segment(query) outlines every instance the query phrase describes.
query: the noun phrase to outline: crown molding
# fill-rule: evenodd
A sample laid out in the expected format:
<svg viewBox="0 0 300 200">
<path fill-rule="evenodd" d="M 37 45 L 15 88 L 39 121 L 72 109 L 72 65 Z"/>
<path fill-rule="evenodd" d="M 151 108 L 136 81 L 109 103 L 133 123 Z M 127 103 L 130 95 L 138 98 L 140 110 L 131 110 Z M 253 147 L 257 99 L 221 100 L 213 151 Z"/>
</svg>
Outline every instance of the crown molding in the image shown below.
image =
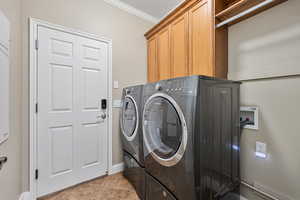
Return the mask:
<svg viewBox="0 0 300 200">
<path fill-rule="evenodd" d="M 181 2 L 180 2 L 167 12 L 164 16 L 159 19 L 157 23 L 161 22 L 163 20 L 174 11 L 179 7 L 185 3 L 185 0 Z"/>
<path fill-rule="evenodd" d="M 121 0 L 102 0 L 109 4 L 119 8 L 120 9 L 125 11 L 131 14 L 146 20 L 156 24 L 156 23 L 160 20 L 144 12 L 129 5 L 125 3 L 120 1 Z"/>
</svg>

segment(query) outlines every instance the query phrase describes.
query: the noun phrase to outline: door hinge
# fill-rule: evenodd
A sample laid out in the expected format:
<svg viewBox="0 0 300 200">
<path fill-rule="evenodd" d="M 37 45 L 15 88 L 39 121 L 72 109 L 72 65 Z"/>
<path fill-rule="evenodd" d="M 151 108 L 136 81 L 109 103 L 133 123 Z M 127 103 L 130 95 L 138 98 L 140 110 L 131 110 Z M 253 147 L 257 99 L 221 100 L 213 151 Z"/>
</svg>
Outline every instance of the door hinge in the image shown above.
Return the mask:
<svg viewBox="0 0 300 200">
<path fill-rule="evenodd" d="M 35 171 L 35 179 L 38 180 L 39 176 L 39 172 L 37 168 Z"/>
<path fill-rule="evenodd" d="M 38 103 L 36 103 L 35 106 L 35 112 L 38 113 Z"/>
<path fill-rule="evenodd" d="M 39 40 L 35 40 L 35 49 L 38 50 L 39 48 Z"/>
</svg>

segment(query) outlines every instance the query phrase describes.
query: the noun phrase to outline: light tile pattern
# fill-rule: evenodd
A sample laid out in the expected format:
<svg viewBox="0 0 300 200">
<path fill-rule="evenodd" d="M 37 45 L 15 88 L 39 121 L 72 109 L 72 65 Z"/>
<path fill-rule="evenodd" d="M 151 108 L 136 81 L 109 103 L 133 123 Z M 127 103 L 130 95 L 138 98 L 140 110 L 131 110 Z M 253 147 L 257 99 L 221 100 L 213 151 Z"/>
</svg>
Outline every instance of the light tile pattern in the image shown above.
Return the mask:
<svg viewBox="0 0 300 200">
<path fill-rule="evenodd" d="M 39 199 L 40 200 L 139 200 L 139 199 L 134 189 L 130 183 L 125 179 L 121 173 L 115 175 L 109 176 L 102 178 L 96 179 L 92 181 L 81 184 L 65 190 Z"/>
</svg>

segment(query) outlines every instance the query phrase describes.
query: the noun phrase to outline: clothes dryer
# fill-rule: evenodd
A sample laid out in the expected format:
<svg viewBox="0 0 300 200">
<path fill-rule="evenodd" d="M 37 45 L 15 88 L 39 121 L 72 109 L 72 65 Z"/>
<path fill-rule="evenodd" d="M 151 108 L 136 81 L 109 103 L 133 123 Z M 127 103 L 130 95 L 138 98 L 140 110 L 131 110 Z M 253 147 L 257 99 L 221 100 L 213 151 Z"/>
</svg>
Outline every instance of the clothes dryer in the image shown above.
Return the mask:
<svg viewBox="0 0 300 200">
<path fill-rule="evenodd" d="M 168 190 L 167 196 L 179 200 L 205 200 L 218 199 L 232 191 L 238 191 L 240 179 L 239 164 L 239 144 L 240 138 L 239 115 L 239 89 L 240 83 L 236 82 L 201 76 L 192 76 L 161 81 L 156 83 L 151 83 L 144 86 L 143 99 L 144 106 L 142 115 L 143 125 L 144 150 L 145 166 L 146 172 L 154 179 L 146 179 L 153 183 L 151 187 L 147 184 L 147 190 L 156 189 L 160 183 L 162 187 L 161 191 Z M 155 200 L 148 197 L 147 200 Z M 152 192 L 147 191 L 148 195 Z"/>
</svg>

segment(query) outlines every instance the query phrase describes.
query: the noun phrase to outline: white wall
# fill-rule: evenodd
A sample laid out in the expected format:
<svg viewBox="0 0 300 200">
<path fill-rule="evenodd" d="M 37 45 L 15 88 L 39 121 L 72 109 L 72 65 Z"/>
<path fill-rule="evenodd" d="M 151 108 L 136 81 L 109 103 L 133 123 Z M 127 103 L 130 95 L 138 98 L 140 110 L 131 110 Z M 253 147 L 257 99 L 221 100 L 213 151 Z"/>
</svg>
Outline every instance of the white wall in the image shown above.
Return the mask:
<svg viewBox="0 0 300 200">
<path fill-rule="evenodd" d="M 10 21 L 11 25 L 11 32 L 10 57 L 10 104 L 10 136 L 9 140 L 0 146 L 0 156 L 8 156 L 8 161 L 0 172 L 0 200 L 16 200 L 21 191 L 21 133 L 22 135 L 21 126 L 21 112 L 22 92 L 21 88 L 22 76 L 21 53 L 21 45 L 22 47 L 21 38 L 21 0 L 0 0 L 0 8 Z"/>
<path fill-rule="evenodd" d="M 260 107 L 260 127 L 259 131 L 244 131 L 242 138 L 241 157 L 241 162 L 242 177 L 249 182 L 261 186 L 270 193 L 275 193 L 279 195 L 280 199 L 292 199 L 296 200 L 300 199 L 300 133 L 299 129 L 300 111 L 300 76 L 280 78 L 246 81 L 241 86 L 241 105 L 255 105 Z M 256 67 L 267 63 L 269 66 L 280 67 L 284 68 L 288 65 L 295 68 L 300 67 L 299 59 L 300 55 L 300 33 L 293 30 L 299 30 L 300 26 L 300 0 L 289 0 L 289 1 L 260 14 L 245 21 L 230 27 L 229 32 L 229 74 L 235 72 L 239 67 L 252 66 Z M 268 158 L 265 160 L 255 158 L 254 154 L 256 141 L 261 141 L 267 143 Z M 279 38 L 270 42 L 268 38 L 276 37 L 281 34 L 284 38 Z M 246 44 L 250 44 L 253 48 L 246 50 L 242 47 Z"/>
</svg>

